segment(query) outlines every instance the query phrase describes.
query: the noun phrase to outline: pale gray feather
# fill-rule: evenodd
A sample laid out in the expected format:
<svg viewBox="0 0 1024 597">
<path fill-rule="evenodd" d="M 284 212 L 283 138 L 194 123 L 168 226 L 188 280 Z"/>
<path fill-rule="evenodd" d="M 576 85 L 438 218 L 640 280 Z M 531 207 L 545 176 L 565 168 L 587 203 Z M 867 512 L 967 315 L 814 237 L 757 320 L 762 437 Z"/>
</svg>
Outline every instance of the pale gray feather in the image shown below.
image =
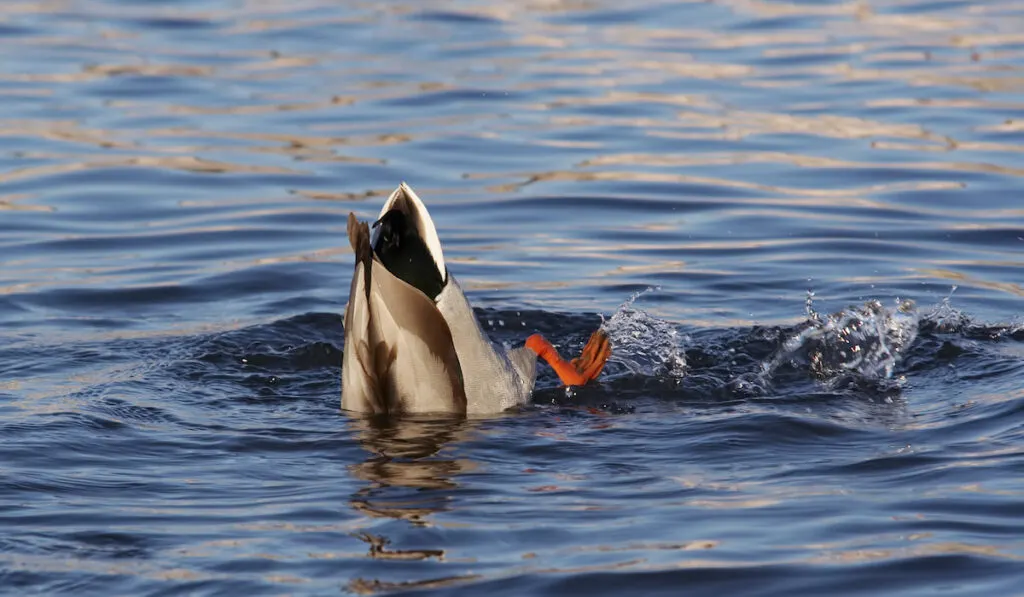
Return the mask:
<svg viewBox="0 0 1024 597">
<path fill-rule="evenodd" d="M 515 358 L 511 359 L 503 352 L 498 352 L 481 328 L 472 308 L 455 278 L 449 275 L 448 282 L 437 299 L 437 306 L 451 331 L 456 351 L 463 370 L 468 414 L 493 414 L 524 403 L 529 399 L 535 379 L 536 355 L 528 349 L 513 351 Z"/>
</svg>

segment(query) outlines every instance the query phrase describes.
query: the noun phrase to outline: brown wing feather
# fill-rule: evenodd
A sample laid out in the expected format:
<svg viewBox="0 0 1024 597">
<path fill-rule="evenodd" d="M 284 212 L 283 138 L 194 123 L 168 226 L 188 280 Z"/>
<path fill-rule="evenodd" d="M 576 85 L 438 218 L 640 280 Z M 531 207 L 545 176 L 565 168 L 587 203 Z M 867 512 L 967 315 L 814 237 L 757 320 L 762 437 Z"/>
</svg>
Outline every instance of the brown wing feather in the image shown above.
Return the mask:
<svg viewBox="0 0 1024 597">
<path fill-rule="evenodd" d="M 358 221 L 354 213 L 350 212 L 348 216 L 347 227 L 347 231 L 351 246 L 355 255 L 355 264 L 364 264 L 364 286 L 367 298 L 370 296 L 371 267 L 371 263 L 373 255 L 370 240 L 369 228 L 367 223 Z"/>
<path fill-rule="evenodd" d="M 344 350 L 343 377 L 345 366 L 350 359 L 355 360 L 352 375 L 358 377 L 358 390 L 349 387 L 350 395 L 360 397 L 361 409 L 378 414 L 387 414 L 391 410 L 386 375 L 390 365 L 383 352 L 384 344 L 374 337 L 370 307 L 373 256 L 370 240 L 368 223 L 359 221 L 351 211 L 347 223 L 347 232 L 355 257 L 354 273 L 350 291 L 350 299 L 345 315 L 346 344 Z M 358 303 L 366 311 L 360 321 L 356 322 L 354 312 Z M 346 383 L 356 384 L 356 377 L 351 377 Z M 346 406 L 345 388 L 343 386 L 343 406 Z M 363 274 L 361 281 L 357 275 L 361 266 Z M 358 297 L 360 281 L 363 297 Z M 357 406 L 352 399 L 348 407 Z M 358 331 L 349 327 L 359 325 Z"/>
</svg>

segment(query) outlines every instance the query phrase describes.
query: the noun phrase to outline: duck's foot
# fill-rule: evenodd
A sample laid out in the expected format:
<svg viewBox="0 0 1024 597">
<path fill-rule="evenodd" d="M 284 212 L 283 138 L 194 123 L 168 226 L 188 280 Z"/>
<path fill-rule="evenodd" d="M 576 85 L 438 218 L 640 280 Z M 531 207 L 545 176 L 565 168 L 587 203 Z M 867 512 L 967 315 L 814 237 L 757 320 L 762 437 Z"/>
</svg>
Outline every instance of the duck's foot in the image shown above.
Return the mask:
<svg viewBox="0 0 1024 597">
<path fill-rule="evenodd" d="M 598 377 L 611 353 L 611 346 L 607 335 L 603 330 L 599 329 L 593 333 L 582 351 L 580 356 L 570 362 L 562 359 L 555 348 L 541 334 L 534 334 L 527 339 L 526 346 L 547 362 L 555 371 L 564 385 L 583 385 Z"/>
</svg>

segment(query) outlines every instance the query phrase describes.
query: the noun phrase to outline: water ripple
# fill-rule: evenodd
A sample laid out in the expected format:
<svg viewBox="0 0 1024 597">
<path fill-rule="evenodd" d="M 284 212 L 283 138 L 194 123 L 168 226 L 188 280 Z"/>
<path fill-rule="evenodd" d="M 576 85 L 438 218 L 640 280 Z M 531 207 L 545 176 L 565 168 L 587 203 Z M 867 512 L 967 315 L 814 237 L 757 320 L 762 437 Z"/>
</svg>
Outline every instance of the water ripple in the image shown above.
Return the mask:
<svg viewBox="0 0 1024 597">
<path fill-rule="evenodd" d="M 1021 587 L 1024 333 L 1021 316 L 1024 41 L 1019 3 L 920 0 L 659 2 L 587 0 L 415 2 L 186 2 L 10 0 L 0 18 L 2 120 L 0 124 L 0 436 L 0 584 L 14 592 L 89 594 L 228 593 L 667 594 L 1005 595 Z M 449 261 L 495 341 L 510 347 L 541 331 L 565 354 L 578 352 L 593 329 L 604 325 L 616 347 L 601 384 L 566 390 L 542 367 L 532 405 L 494 419 L 367 420 L 339 415 L 342 325 L 351 258 L 343 224 L 349 211 L 370 219 L 399 180 L 408 180 L 431 207 Z"/>
</svg>

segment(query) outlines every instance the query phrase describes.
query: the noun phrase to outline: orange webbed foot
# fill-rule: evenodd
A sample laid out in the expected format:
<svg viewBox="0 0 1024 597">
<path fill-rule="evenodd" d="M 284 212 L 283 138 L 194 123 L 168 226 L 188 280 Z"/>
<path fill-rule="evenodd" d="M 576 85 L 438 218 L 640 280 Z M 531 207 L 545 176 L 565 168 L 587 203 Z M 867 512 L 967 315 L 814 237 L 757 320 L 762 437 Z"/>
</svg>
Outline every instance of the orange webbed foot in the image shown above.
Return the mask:
<svg viewBox="0 0 1024 597">
<path fill-rule="evenodd" d="M 611 354 L 611 344 L 607 334 L 599 328 L 591 336 L 581 353 L 580 357 L 573 359 L 572 363 L 578 372 L 589 381 L 598 378 Z"/>
<path fill-rule="evenodd" d="M 591 336 L 581 353 L 580 357 L 569 362 L 562 359 L 555 348 L 541 334 L 534 334 L 527 339 L 526 346 L 535 352 L 539 357 L 544 359 L 555 371 L 564 385 L 583 385 L 597 378 L 603 369 L 605 364 L 611 353 L 610 341 L 606 333 L 598 328 Z"/>
</svg>

